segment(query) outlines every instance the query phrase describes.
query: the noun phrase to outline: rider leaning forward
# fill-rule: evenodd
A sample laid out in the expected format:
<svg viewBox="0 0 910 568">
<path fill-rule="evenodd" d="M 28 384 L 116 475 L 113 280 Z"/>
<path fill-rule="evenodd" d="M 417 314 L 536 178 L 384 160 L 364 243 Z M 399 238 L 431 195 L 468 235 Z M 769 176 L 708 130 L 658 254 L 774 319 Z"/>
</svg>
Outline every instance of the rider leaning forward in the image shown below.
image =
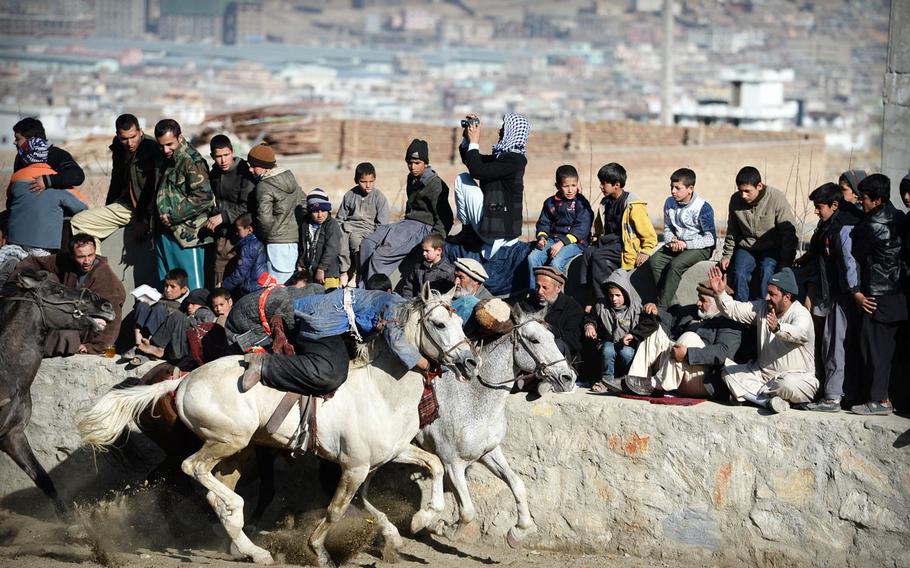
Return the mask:
<svg viewBox="0 0 910 568">
<path fill-rule="evenodd" d="M 425 373 L 430 367 L 430 363 L 405 337 L 404 329 L 409 301 L 387 291 L 344 288 L 322 295 L 310 296 L 294 300 L 293 305 L 299 332 L 295 343 L 296 355 L 249 353 L 244 356 L 247 368 L 241 380 L 240 391 L 245 392 L 259 382 L 276 389 L 307 395 L 331 393 L 342 384 L 348 375 L 349 361 L 348 350 L 342 338 L 348 331 L 357 338 L 376 332 L 381 332 L 390 349 L 394 352 L 407 369 L 415 369 Z"/>
</svg>

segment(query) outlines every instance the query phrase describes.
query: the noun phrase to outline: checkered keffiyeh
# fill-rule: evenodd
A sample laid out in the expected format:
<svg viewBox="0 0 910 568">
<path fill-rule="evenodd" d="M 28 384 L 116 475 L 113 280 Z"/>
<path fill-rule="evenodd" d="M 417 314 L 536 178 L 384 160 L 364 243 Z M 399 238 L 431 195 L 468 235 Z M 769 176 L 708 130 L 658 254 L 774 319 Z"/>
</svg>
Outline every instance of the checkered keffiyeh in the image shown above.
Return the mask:
<svg viewBox="0 0 910 568">
<path fill-rule="evenodd" d="M 508 113 L 503 116 L 503 133 L 502 140 L 493 146 L 492 151 L 495 157 L 505 152 L 513 152 L 524 154 L 531 129 L 530 123 L 526 116 L 520 114 Z"/>
<path fill-rule="evenodd" d="M 28 138 L 25 144 L 17 150 L 23 161 L 29 164 L 42 163 L 46 163 L 48 158 L 48 152 L 50 145 L 46 139 L 37 137 Z"/>
</svg>

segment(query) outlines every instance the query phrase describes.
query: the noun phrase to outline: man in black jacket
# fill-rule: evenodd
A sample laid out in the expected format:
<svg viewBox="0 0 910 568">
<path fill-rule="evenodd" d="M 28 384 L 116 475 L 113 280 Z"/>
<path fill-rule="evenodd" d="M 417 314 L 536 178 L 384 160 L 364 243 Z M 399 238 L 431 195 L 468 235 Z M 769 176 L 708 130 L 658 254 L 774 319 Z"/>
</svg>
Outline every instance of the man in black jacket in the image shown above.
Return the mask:
<svg viewBox="0 0 910 568">
<path fill-rule="evenodd" d="M 903 214 L 890 204 L 890 179 L 883 174 L 872 174 L 858 184 L 861 195 L 860 203 L 865 215 L 852 232 L 852 253 L 860 267 L 860 286 L 852 292 L 862 316 L 862 325 L 860 334 L 861 348 L 865 364 L 866 378 L 870 388 L 869 402 L 851 407 L 853 413 L 867 415 L 888 415 L 894 411 L 889 396 L 889 384 L 897 334 L 901 323 L 907 319 L 907 300 L 900 283 L 902 272 L 901 259 Z"/>
<path fill-rule="evenodd" d="M 156 161 L 160 153 L 158 145 L 154 138 L 143 133 L 137 118 L 131 114 L 122 114 L 115 121 L 115 136 L 109 148 L 112 156 L 111 179 L 104 206 L 90 209 L 75 215 L 71 221 L 73 233 L 85 233 L 95 237 L 96 249 L 100 253 L 100 240 L 106 238 L 118 229 L 132 223 L 135 237 L 142 240 L 147 236 L 150 218 L 154 209 L 157 174 Z"/>
<path fill-rule="evenodd" d="M 462 257 L 473 258 L 483 263 L 491 276 L 486 286 L 495 294 L 502 295 L 525 291 L 526 285 L 512 285 L 520 280 L 529 249 L 518 241 L 522 231 L 523 215 L 523 179 L 527 162 L 525 153 L 531 125 L 524 115 L 508 113 L 503 116 L 503 123 L 499 133 L 499 141 L 493 147 L 491 155 L 481 155 L 479 143 L 481 138 L 480 122 L 475 114 L 468 114 L 463 140 L 458 149 L 468 172 L 459 176 L 455 186 L 455 198 L 458 217 L 462 223 L 461 232 L 449 239 L 447 257 L 450 261 Z"/>
<path fill-rule="evenodd" d="M 546 307 L 547 311 L 544 319 L 555 337 L 557 345 L 565 357 L 571 361 L 580 350 L 582 345 L 582 326 L 584 318 L 584 310 L 577 301 L 562 292 L 567 278 L 557 268 L 550 266 L 541 266 L 534 269 L 536 289 L 530 293 L 524 304 L 529 310 L 540 309 Z"/>
<path fill-rule="evenodd" d="M 210 142 L 211 156 L 214 162 L 208 177 L 217 203 L 206 224 L 206 228 L 214 233 L 216 238 L 216 247 L 207 249 L 207 254 L 214 257 L 207 263 L 214 269 L 207 272 L 207 280 L 213 276 L 213 281 L 207 283 L 216 287 L 221 285 L 226 266 L 235 255 L 233 247 L 237 240 L 233 225 L 237 218 L 250 211 L 250 204 L 256 184 L 246 161 L 235 156 L 231 141 L 227 136 L 220 134 L 213 137 Z"/>
<path fill-rule="evenodd" d="M 669 334 L 663 327 L 659 327 L 639 345 L 629 370 L 629 375 L 624 380 L 625 386 L 637 394 L 648 396 L 656 390 L 669 392 L 674 391 L 681 396 L 704 398 L 719 398 L 728 392 L 720 378 L 720 371 L 728 360 L 732 360 L 741 343 L 744 326 L 721 316 L 713 292 L 706 283 L 698 284 L 698 299 L 695 307 L 697 313 L 683 313 L 679 316 Z"/>
<path fill-rule="evenodd" d="M 85 178 L 84 172 L 76 161 L 66 150 L 52 145 L 48 150 L 46 163 L 57 173 L 52 175 L 45 175 L 34 178 L 30 190 L 35 191 L 42 191 L 48 188 L 59 188 L 64 189 L 81 185 Z M 27 117 L 17 122 L 13 127 L 15 145 L 18 150 L 32 138 L 48 139 L 41 121 L 32 117 Z M 14 161 L 14 171 L 18 171 L 28 165 L 21 155 L 17 155 Z"/>
</svg>

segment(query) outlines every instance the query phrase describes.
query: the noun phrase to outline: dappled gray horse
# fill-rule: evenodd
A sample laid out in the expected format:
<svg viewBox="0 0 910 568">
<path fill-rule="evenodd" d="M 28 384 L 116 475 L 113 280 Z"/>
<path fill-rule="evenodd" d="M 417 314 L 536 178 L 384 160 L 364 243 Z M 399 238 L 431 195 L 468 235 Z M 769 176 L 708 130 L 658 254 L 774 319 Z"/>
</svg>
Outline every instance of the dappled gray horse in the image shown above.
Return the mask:
<svg viewBox="0 0 910 568">
<path fill-rule="evenodd" d="M 8 282 L 0 295 L 0 404 L 0 449 L 9 455 L 53 503 L 59 516 L 66 514 L 66 506 L 60 498 L 50 477 L 35 456 L 24 431 L 30 420 L 32 408 L 30 389 L 42 361 L 44 344 L 49 330 L 101 331 L 115 316 L 112 304 L 86 289 L 75 290 L 48 279 L 48 272 L 25 270 L 12 281 Z"/>
<path fill-rule="evenodd" d="M 513 311 L 513 329 L 496 340 L 482 345 L 478 381 L 460 382 L 445 376 L 435 383 L 440 417 L 418 433 L 416 443 L 440 457 L 446 473 L 455 488 L 460 507 L 460 533 L 474 521 L 476 514 L 465 476 L 467 467 L 479 460 L 497 476 L 507 483 L 515 497 L 518 511 L 518 523 L 508 532 L 508 543 L 513 546 L 536 529 L 529 511 L 525 486 L 509 465 L 501 447 L 507 431 L 505 401 L 515 381 L 523 376 L 534 375 L 551 384 L 555 392 L 567 392 L 573 390 L 576 375 L 556 345 L 553 335 L 543 322 L 544 312 L 525 313 L 516 307 Z"/>
</svg>

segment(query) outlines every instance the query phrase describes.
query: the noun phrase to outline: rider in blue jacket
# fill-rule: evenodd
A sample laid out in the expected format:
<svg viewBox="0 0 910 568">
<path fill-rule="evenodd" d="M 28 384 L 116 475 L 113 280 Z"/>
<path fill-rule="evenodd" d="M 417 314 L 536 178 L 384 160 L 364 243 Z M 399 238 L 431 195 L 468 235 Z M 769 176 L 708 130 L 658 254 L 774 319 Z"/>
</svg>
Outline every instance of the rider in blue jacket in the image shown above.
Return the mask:
<svg viewBox="0 0 910 568">
<path fill-rule="evenodd" d="M 431 365 L 404 336 L 404 322 L 407 318 L 406 307 L 407 300 L 387 291 L 344 288 L 322 295 L 316 295 L 295 299 L 293 304 L 298 333 L 296 344 L 298 355 L 291 356 L 274 354 L 250 353 L 245 356 L 248 366 L 241 382 L 241 391 L 245 392 L 259 382 L 276 389 L 304 394 L 322 394 L 337 389 L 347 376 L 348 364 L 348 352 L 340 337 L 349 331 L 357 338 L 377 331 L 382 333 L 389 347 L 408 369 L 428 370 Z"/>
</svg>

